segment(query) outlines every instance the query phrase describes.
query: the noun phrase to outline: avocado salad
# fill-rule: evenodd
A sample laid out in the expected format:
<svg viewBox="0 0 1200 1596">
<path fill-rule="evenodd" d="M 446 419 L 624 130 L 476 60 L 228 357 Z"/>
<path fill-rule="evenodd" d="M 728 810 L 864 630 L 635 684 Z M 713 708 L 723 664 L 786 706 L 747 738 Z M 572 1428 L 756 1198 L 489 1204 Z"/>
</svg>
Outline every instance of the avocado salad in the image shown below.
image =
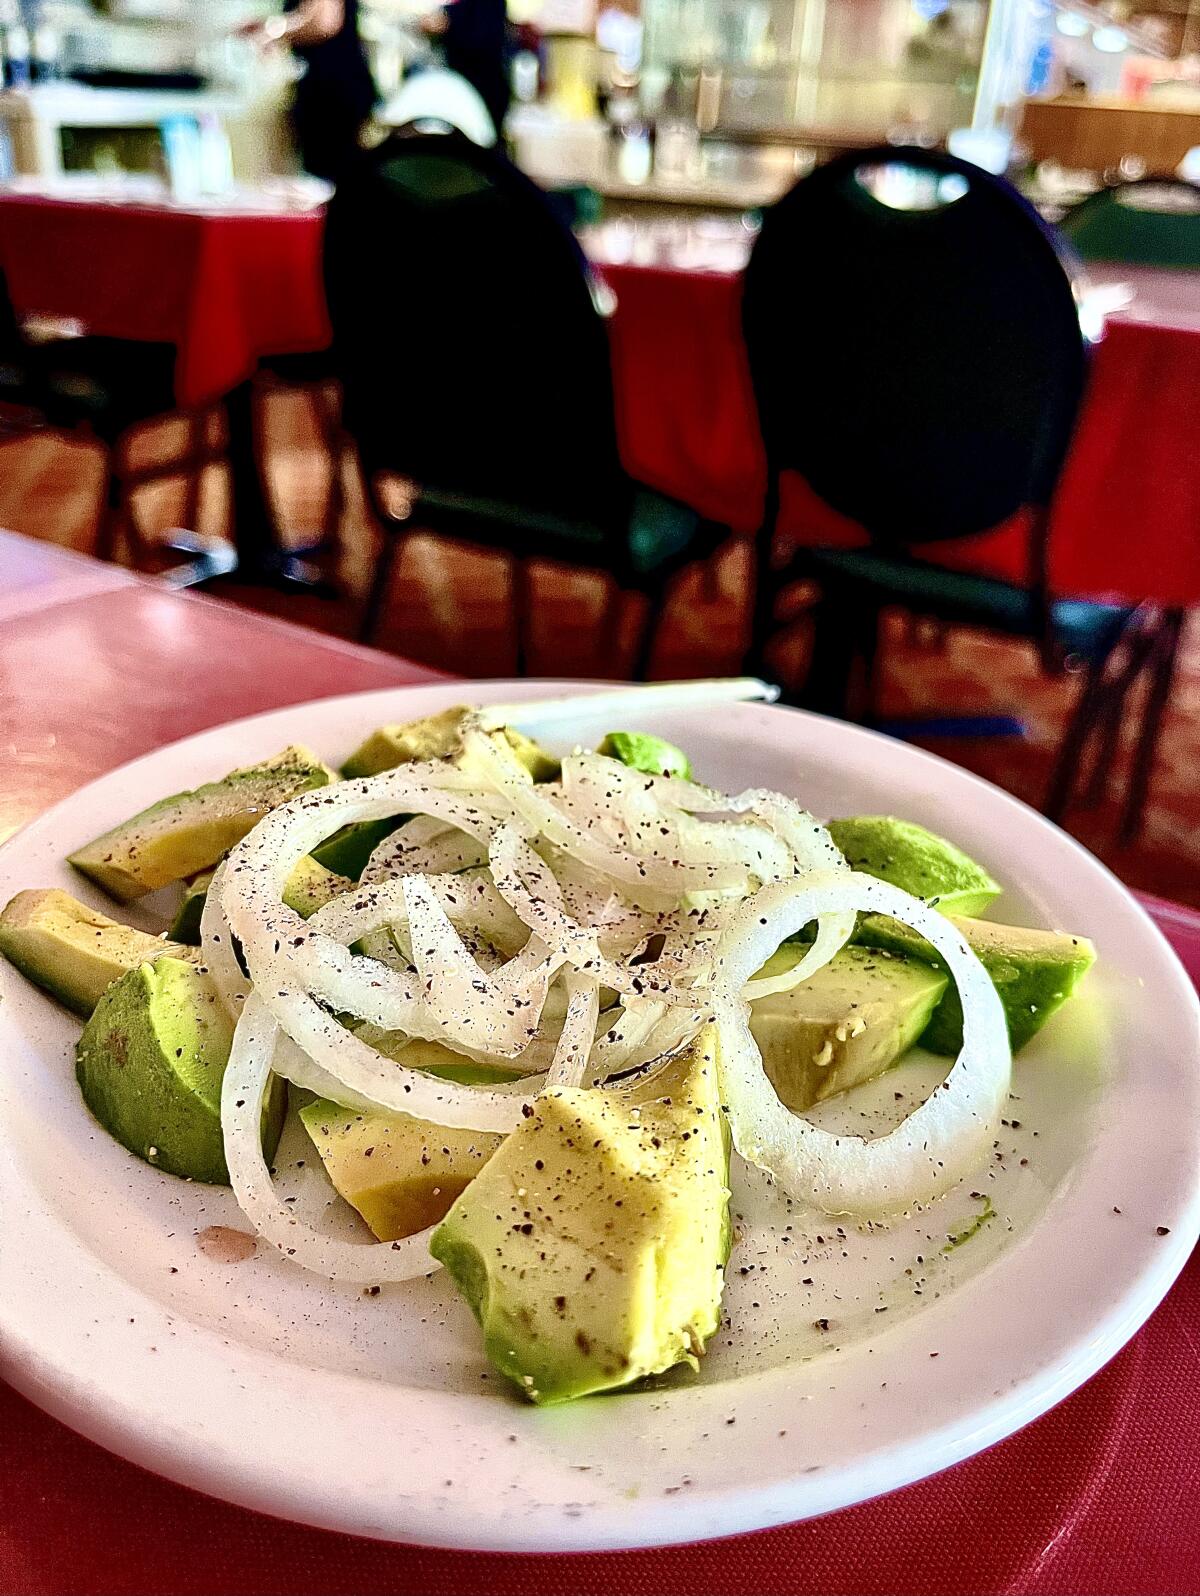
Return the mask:
<svg viewBox="0 0 1200 1596">
<path fill-rule="evenodd" d="M 611 730 L 592 750 L 571 742 L 580 699 L 443 711 L 377 730 L 336 769 L 298 745 L 154 804 L 69 855 L 71 867 L 118 904 L 170 890 L 175 912 L 156 937 L 55 888 L 20 891 L 0 913 L 0 954 L 84 1022 L 75 1052 L 76 1078 L 90 1114 L 128 1151 L 173 1178 L 229 1185 L 254 1232 L 296 1266 L 376 1292 L 443 1267 L 479 1323 L 487 1356 L 527 1400 L 547 1405 L 629 1385 L 700 1358 L 719 1325 L 731 1246 L 731 1158 L 758 1166 L 787 1199 L 828 1214 L 881 1222 L 934 1201 L 984 1162 L 1010 1087 L 1012 1059 L 1070 997 L 1095 959 L 1087 939 L 990 918 L 1002 884 L 949 840 L 890 814 L 817 820 L 792 796 L 759 788 L 728 794 L 705 784 L 686 751 L 645 730 Z M 825 1131 L 807 1111 L 886 1072 L 916 1046 L 948 1060 L 944 1080 L 894 1128 L 870 1137 Z M 287 1115 L 298 1116 L 334 1191 L 360 1218 L 357 1242 L 307 1224 L 276 1191 L 271 1164 Z M 760 682 L 742 679 L 589 693 L 588 722 L 654 724 L 656 716 L 774 696 Z"/>
</svg>

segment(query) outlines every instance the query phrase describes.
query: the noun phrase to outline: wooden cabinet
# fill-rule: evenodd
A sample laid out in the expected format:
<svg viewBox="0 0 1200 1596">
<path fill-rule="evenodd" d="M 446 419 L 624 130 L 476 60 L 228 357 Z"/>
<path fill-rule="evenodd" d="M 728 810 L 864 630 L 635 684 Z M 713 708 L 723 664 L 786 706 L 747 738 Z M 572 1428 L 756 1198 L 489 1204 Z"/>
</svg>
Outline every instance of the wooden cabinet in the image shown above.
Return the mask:
<svg viewBox="0 0 1200 1596">
<path fill-rule="evenodd" d="M 1054 159 L 1066 167 L 1100 171 L 1116 165 L 1124 155 L 1138 156 L 1152 175 L 1171 173 L 1192 146 L 1200 145 L 1200 110 L 1088 99 L 1062 99 L 1048 101 L 1030 100 L 1024 107 L 1020 136 L 1036 160 Z"/>
</svg>

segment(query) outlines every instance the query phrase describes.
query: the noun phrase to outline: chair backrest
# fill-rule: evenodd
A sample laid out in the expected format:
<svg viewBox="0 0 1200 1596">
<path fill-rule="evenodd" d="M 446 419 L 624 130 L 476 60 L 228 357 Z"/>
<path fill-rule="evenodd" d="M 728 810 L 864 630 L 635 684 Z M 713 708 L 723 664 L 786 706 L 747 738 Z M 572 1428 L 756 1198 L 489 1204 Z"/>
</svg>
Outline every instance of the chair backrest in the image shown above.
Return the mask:
<svg viewBox="0 0 1200 1596">
<path fill-rule="evenodd" d="M 1086 260 L 1176 268 L 1200 269 L 1200 185 L 1174 177 L 1156 177 L 1127 182 L 1097 191 L 1067 213 L 1059 228 L 1079 255 Z"/>
<path fill-rule="evenodd" d="M 337 365 L 344 384 L 346 422 L 369 472 L 396 471 L 428 487 L 573 515 L 604 525 L 619 518 L 631 492 L 618 456 L 608 339 L 579 246 L 538 189 L 497 150 L 483 149 L 454 133 L 395 135 L 368 156 L 340 185 L 329 206 L 325 242 L 325 274 Z"/>
<path fill-rule="evenodd" d="M 831 506 L 863 524 L 877 541 L 896 545 L 968 535 L 994 527 L 1021 507 L 1048 503 L 1068 445 L 1085 381 L 1085 350 L 1070 278 L 1040 217 L 1006 182 L 951 156 L 930 150 L 890 148 L 841 156 L 804 178 L 766 214 L 744 278 L 743 323 L 755 393 L 772 472 L 795 468 Z"/>
</svg>

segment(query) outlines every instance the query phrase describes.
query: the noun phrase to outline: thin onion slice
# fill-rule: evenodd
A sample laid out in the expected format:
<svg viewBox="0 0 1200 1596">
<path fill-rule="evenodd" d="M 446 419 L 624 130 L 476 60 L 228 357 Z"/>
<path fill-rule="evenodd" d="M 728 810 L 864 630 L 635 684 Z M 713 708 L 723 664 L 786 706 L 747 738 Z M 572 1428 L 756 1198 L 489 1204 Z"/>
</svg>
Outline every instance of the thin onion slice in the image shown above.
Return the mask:
<svg viewBox="0 0 1200 1596">
<path fill-rule="evenodd" d="M 204 964 L 231 1016 L 237 1016 L 251 988 L 235 956 L 232 934 L 225 914 L 222 898 L 228 861 L 223 861 L 214 873 L 206 893 L 200 928 L 200 940 Z"/>
<path fill-rule="evenodd" d="M 426 1005 L 441 1030 L 453 1042 L 487 1050 L 505 1059 L 517 1056 L 535 1036 L 549 986 L 564 961 L 563 954 L 550 951 L 540 939 L 531 938 L 525 949 L 494 974 L 486 973 L 469 952 L 424 875 L 405 876 L 404 888 L 413 958 Z"/>
<path fill-rule="evenodd" d="M 1011 1053 L 1003 1007 L 987 972 L 950 920 L 913 897 L 875 878 L 852 872 L 771 884 L 747 901 L 721 941 L 713 999 L 718 1029 L 718 1071 L 734 1141 L 739 1154 L 770 1173 L 789 1195 L 831 1213 L 880 1216 L 931 1200 L 971 1171 L 989 1146 L 1007 1096 L 1011 1074 Z M 749 976 L 782 941 L 818 916 L 853 911 L 880 912 L 908 924 L 929 940 L 945 960 L 958 987 L 963 1015 L 963 1046 L 946 1080 L 894 1130 L 873 1140 L 830 1133 L 791 1113 L 780 1101 L 765 1072 L 740 993 Z"/>
<path fill-rule="evenodd" d="M 236 1199 L 258 1233 L 291 1261 L 333 1280 L 372 1285 L 403 1281 L 433 1273 L 439 1266 L 427 1250 L 433 1226 L 397 1241 L 356 1244 L 325 1235 L 300 1221 L 275 1194 L 270 1172 L 261 1150 L 261 1119 L 264 1095 L 269 1081 L 278 1028 L 258 996 L 251 993 L 239 1018 L 222 1087 L 221 1114 L 226 1161 Z"/>
<path fill-rule="evenodd" d="M 539 1086 L 538 1076 L 523 1077 L 516 1083 L 485 1087 L 452 1082 L 399 1063 L 374 1049 L 305 993 L 283 988 L 271 992 L 270 1012 L 299 1048 L 332 1079 L 382 1109 L 407 1113 L 451 1128 L 508 1132 L 516 1127 Z M 492 1055 L 476 1053 L 460 1045 L 454 1050 L 479 1062 L 491 1062 Z"/>
<path fill-rule="evenodd" d="M 566 1014 L 547 1078 L 547 1087 L 576 1087 L 582 1085 L 586 1076 L 599 1014 L 599 981 L 571 970 L 564 978 L 568 994 Z"/>
</svg>

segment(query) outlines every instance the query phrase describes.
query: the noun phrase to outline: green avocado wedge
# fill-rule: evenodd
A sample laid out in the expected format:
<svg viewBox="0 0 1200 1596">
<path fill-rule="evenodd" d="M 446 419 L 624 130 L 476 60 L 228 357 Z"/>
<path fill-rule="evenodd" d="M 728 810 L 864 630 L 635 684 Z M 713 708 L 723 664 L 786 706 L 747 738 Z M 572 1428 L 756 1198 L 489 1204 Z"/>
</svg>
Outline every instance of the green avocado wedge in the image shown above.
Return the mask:
<svg viewBox="0 0 1200 1596">
<path fill-rule="evenodd" d="M 311 857 L 327 869 L 355 883 L 359 880 L 375 848 L 410 817 L 400 815 L 373 821 L 357 822 L 344 827 L 313 849 Z"/>
<path fill-rule="evenodd" d="M 731 1235 L 728 1207 L 729 1138 L 716 1083 L 715 1029 L 709 1026 L 691 1048 L 657 1070 L 604 1090 L 550 1089 L 537 1097 L 531 1113 L 490 1158 L 432 1235 L 430 1251 L 444 1264 L 481 1324 L 489 1360 L 533 1403 L 552 1404 L 624 1386 L 683 1362 L 693 1365 L 718 1327 Z"/>
<path fill-rule="evenodd" d="M 190 950 L 179 944 L 118 923 L 59 889 L 32 889 L 18 893 L 0 913 L 0 951 L 23 975 L 81 1017 L 89 1017 L 107 988 L 134 967 L 167 956 L 187 959 Z"/>
<path fill-rule="evenodd" d="M 816 974 L 793 988 L 756 1000 L 751 1004 L 750 1028 L 762 1054 L 765 1070 L 784 1104 L 799 1113 L 833 1094 L 849 1089 L 886 1071 L 922 1036 L 945 993 L 948 978 L 942 971 L 919 959 L 867 947 L 846 946 Z M 808 950 L 791 942 L 784 945 L 760 971 L 759 976 L 774 976 L 792 968 Z"/>
<path fill-rule="evenodd" d="M 199 945 L 201 938 L 201 923 L 209 886 L 215 872 L 210 870 L 201 872 L 186 883 L 179 907 L 169 929 L 169 936 L 180 943 L 194 946 Z"/>
<path fill-rule="evenodd" d="M 232 1040 L 233 1024 L 211 979 L 194 964 L 168 957 L 131 969 L 103 994 L 76 1047 L 76 1075 L 85 1101 L 98 1122 L 125 1148 L 155 1167 L 187 1179 L 216 1184 L 228 1184 L 220 1117 L 221 1086 Z M 275 1153 L 286 1108 L 286 1084 L 272 1078 L 263 1114 L 263 1151 L 268 1160 Z"/>
<path fill-rule="evenodd" d="M 337 778 L 309 749 L 295 746 L 270 759 L 189 791 L 166 797 L 69 855 L 70 864 L 119 901 L 130 901 L 166 885 L 211 869 L 266 813 L 299 794 Z"/>
<path fill-rule="evenodd" d="M 283 893 L 283 902 L 306 919 L 331 900 L 354 887 L 354 882 L 327 869 L 312 856 L 305 856 L 299 860 L 294 868 Z M 189 885 L 170 929 L 170 936 L 182 943 L 199 944 L 202 918 L 212 871 L 195 878 Z"/>
<path fill-rule="evenodd" d="M 361 1216 L 379 1240 L 395 1240 L 439 1222 L 502 1142 L 501 1134 L 454 1129 L 401 1113 L 350 1109 L 320 1097 L 300 1109 L 299 1115 L 336 1190 Z M 492 1084 L 519 1079 L 511 1070 L 475 1064 L 435 1042 L 399 1038 L 399 1034 L 364 1025 L 357 1034 L 408 1067 L 428 1070 L 430 1074 L 468 1084 Z"/>
<path fill-rule="evenodd" d="M 949 917 L 990 975 L 1003 1004 L 1014 1054 L 1019 1051 L 1068 1000 L 1096 959 L 1095 947 L 1088 939 L 1052 931 L 1017 927 L 955 915 Z M 920 934 L 890 917 L 871 915 L 863 917 L 854 936 L 857 943 L 918 959 L 944 972 L 944 961 Z M 962 1011 L 956 987 L 951 980 L 920 1039 L 920 1045 L 937 1054 L 955 1055 L 962 1046 Z"/>
<path fill-rule="evenodd" d="M 464 720 L 471 712 L 467 706 L 455 706 L 413 722 L 381 726 L 356 749 L 342 768 L 346 778 L 368 777 L 409 762 L 442 759 L 458 760 L 462 752 L 462 729 Z M 560 762 L 531 739 L 513 728 L 506 727 L 495 735 L 505 740 L 535 781 L 555 780 L 560 773 Z"/>
<path fill-rule="evenodd" d="M 918 825 L 889 816 L 864 816 L 830 820 L 827 829 L 852 868 L 880 879 L 926 901 L 946 914 L 975 916 L 984 910 L 1003 889 L 980 865 L 948 841 Z"/>
<path fill-rule="evenodd" d="M 680 777 L 691 780 L 692 770 L 689 758 L 681 749 L 661 738 L 648 733 L 616 731 L 608 733 L 596 749 L 597 753 L 615 758 L 628 767 L 645 773 Z"/>
</svg>

